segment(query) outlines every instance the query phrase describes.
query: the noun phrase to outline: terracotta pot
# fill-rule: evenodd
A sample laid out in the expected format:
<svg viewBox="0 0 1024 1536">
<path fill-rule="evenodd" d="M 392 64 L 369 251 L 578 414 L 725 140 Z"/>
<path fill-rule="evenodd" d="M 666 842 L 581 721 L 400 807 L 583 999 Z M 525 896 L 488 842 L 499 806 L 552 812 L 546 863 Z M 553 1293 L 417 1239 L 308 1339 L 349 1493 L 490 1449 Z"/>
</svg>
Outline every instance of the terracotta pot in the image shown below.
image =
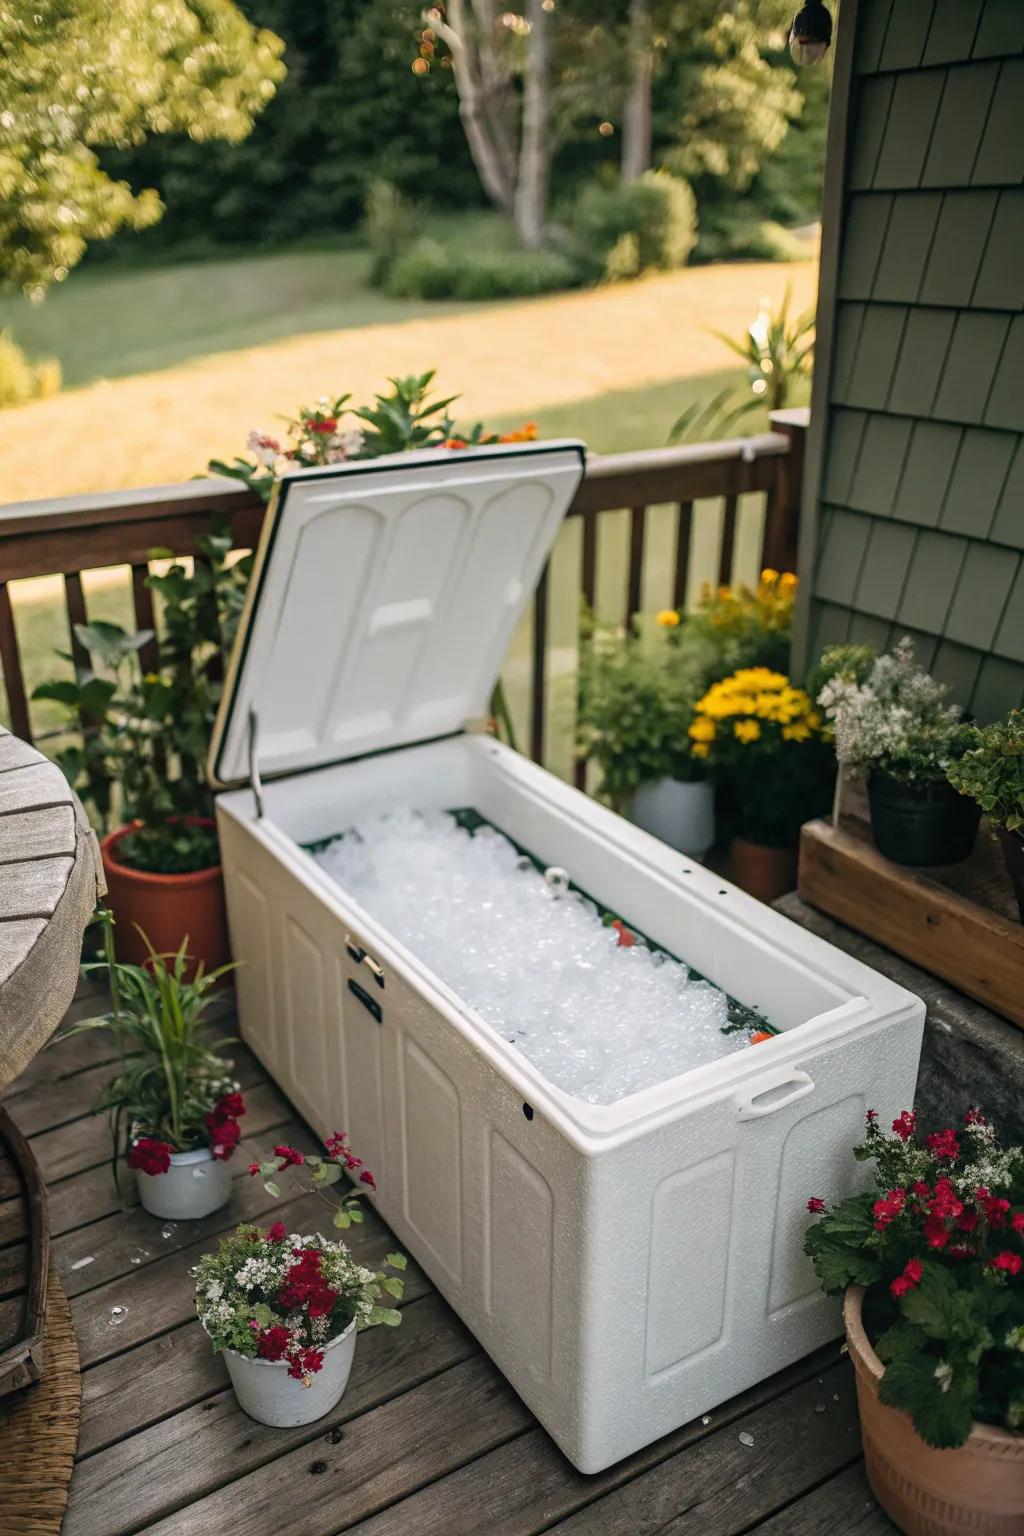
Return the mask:
<svg viewBox="0 0 1024 1536">
<path fill-rule="evenodd" d="M 798 848 L 794 846 L 779 848 L 759 844 L 737 837 L 732 840 L 729 853 L 729 876 L 736 885 L 758 899 L 769 904 L 796 888 L 797 880 Z"/>
<path fill-rule="evenodd" d="M 135 924 L 144 931 L 157 953 L 175 952 L 187 936 L 189 953 L 195 963 L 201 959 L 207 971 L 230 960 L 222 870 L 220 865 L 185 874 L 160 874 L 134 869 L 118 860 L 117 851 L 119 843 L 133 828 L 127 825 L 105 836 L 100 843 L 108 890 L 107 899 L 117 921 L 115 937 L 118 960 L 141 965 L 149 955 Z"/>
<path fill-rule="evenodd" d="M 874 1495 L 891 1520 L 908 1536 L 1019 1536 L 1024 1529 L 1024 1435 L 976 1422 L 966 1443 L 955 1449 L 938 1450 L 927 1445 L 918 1435 L 908 1415 L 879 1401 L 879 1384 L 885 1371 L 864 1330 L 861 1317 L 862 1287 L 850 1287 L 843 1304 L 848 1350 L 854 1366 L 867 1476 Z"/>
<path fill-rule="evenodd" d="M 1010 831 L 1000 826 L 998 834 L 1008 872 L 1018 906 L 1021 922 L 1024 923 L 1024 835 L 1018 831 Z"/>
</svg>

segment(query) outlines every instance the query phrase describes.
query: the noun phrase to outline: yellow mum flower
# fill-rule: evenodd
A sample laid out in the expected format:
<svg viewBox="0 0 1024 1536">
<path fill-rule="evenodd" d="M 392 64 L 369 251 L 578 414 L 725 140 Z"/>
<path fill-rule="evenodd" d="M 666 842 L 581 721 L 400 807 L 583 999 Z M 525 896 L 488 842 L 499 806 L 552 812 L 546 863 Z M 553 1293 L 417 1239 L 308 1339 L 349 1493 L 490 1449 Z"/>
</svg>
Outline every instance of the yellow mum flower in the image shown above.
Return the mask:
<svg viewBox="0 0 1024 1536">
<path fill-rule="evenodd" d="M 760 578 L 761 582 L 765 585 L 773 585 L 780 580 L 780 573 L 776 570 L 772 568 L 764 568 L 761 573 Z"/>
<path fill-rule="evenodd" d="M 798 724 L 787 725 L 783 727 L 782 733 L 784 740 L 803 741 L 809 739 L 812 733 L 810 727 L 804 723 L 796 723 Z"/>
<path fill-rule="evenodd" d="M 694 757 L 701 758 L 707 758 L 710 753 L 710 747 L 707 743 L 695 742 L 691 748 L 691 752 Z"/>
<path fill-rule="evenodd" d="M 657 621 L 658 625 L 664 628 L 673 628 L 679 625 L 680 621 L 680 615 L 674 610 L 666 609 L 658 612 L 657 617 Z"/>
<path fill-rule="evenodd" d="M 780 589 L 785 592 L 790 593 L 795 592 L 799 584 L 799 578 L 794 572 L 785 572 L 780 576 L 779 581 Z"/>
<path fill-rule="evenodd" d="M 709 742 L 715 739 L 717 732 L 713 720 L 705 717 L 694 719 L 689 728 L 689 735 L 694 741 Z"/>
<path fill-rule="evenodd" d="M 748 743 L 759 739 L 761 732 L 760 724 L 755 720 L 737 720 L 734 724 L 733 729 L 735 737 L 742 743 Z"/>
</svg>

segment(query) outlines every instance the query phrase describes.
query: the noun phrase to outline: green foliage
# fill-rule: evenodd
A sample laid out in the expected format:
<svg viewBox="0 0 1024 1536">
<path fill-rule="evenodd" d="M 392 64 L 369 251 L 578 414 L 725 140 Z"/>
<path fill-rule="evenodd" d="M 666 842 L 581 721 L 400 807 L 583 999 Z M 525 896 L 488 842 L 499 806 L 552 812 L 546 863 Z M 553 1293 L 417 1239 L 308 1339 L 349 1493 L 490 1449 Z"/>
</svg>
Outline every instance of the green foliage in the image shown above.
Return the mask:
<svg viewBox="0 0 1024 1536">
<path fill-rule="evenodd" d="M 733 390 L 723 391 L 707 403 L 695 403 L 680 415 L 670 432 L 670 441 L 698 440 L 729 435 L 744 416 L 759 408 L 778 410 L 792 403 L 795 388 L 809 374 L 814 346 L 814 315 L 810 311 L 790 320 L 791 291 L 788 287 L 777 311 L 763 307 L 740 340 L 718 331 L 713 333 L 747 364 L 747 390 L 737 399 Z"/>
<path fill-rule="evenodd" d="M 59 392 L 61 384 L 61 364 L 54 358 L 42 359 L 32 363 L 7 330 L 0 330 L 0 408 L 22 404 L 30 400 L 49 397 Z"/>
<path fill-rule="evenodd" d="M 702 208 L 699 239 L 693 257 L 695 264 L 737 260 L 775 262 L 790 262 L 809 259 L 816 249 L 810 242 L 795 235 L 779 223 L 750 213 L 749 208 L 726 201 L 711 203 Z"/>
<path fill-rule="evenodd" d="M 968 737 L 969 744 L 961 759 L 948 765 L 947 776 L 954 788 L 977 803 L 994 824 L 1015 832 L 1024 827 L 1024 711 L 1015 708 L 1002 720 L 973 730 Z"/>
<path fill-rule="evenodd" d="M 32 696 L 61 704 L 80 739 L 57 754 L 58 764 L 89 807 L 100 829 L 108 830 L 115 816 L 142 824 L 118 846 L 121 858 L 135 867 L 167 874 L 205 868 L 219 861 L 213 828 L 195 825 L 193 819 L 212 816 L 212 796 L 206 773 L 206 753 L 222 689 L 224 670 L 241 610 L 253 558 L 231 559 L 231 535 L 226 525 L 218 524 L 199 541 L 201 557 L 192 568 L 175 560 L 161 573 L 151 573 L 146 582 L 160 602 L 163 624 L 159 667 L 144 674 L 138 653 L 154 638 L 151 630 L 128 634 L 120 625 L 98 622 L 76 626 L 76 637 L 90 654 L 91 666 L 75 669 L 75 675 L 41 684 Z"/>
<path fill-rule="evenodd" d="M 86 964 L 86 972 L 103 971 L 109 987 L 112 1008 L 106 1013 L 75 1024 L 60 1037 L 101 1029 L 112 1032 L 118 1051 L 119 1069 L 94 1106 L 94 1112 L 109 1111 L 115 1159 L 137 1135 L 154 1136 L 179 1153 L 205 1144 L 211 1139 L 205 1118 L 222 1095 L 237 1088 L 230 1075 L 231 1062 L 220 1057 L 203 1036 L 203 1016 L 217 982 L 231 966 L 204 973 L 201 961 L 190 980 L 186 937 L 175 956 L 158 956 L 146 940 L 150 957 L 146 968 L 116 961 L 112 914 L 104 909 L 100 915 L 104 934 L 105 960 Z"/>
<path fill-rule="evenodd" d="M 391 183 L 379 178 L 370 183 L 364 208 L 362 232 L 373 257 L 369 280 L 374 286 L 381 286 L 386 282 L 398 258 L 411 247 L 422 222 L 422 214 L 418 208 L 407 196 Z"/>
<path fill-rule="evenodd" d="M 835 1294 L 856 1283 L 867 1287 L 861 1316 L 885 1369 L 879 1392 L 883 1401 L 910 1414 L 921 1437 L 934 1447 L 952 1448 L 966 1441 L 975 1419 L 1020 1429 L 1024 1399 L 1024 1154 L 1020 1148 L 1002 1149 L 992 1128 L 972 1109 L 956 1131 L 946 1130 L 918 1145 L 913 1114 L 906 1112 L 893 1124 L 894 1136 L 885 1136 L 870 1111 L 865 1139 L 854 1151 L 859 1161 L 875 1163 L 875 1189 L 828 1206 L 816 1199 L 808 1207 L 822 1213 L 806 1233 L 805 1247 L 824 1290 Z"/>
<path fill-rule="evenodd" d="M 280 40 L 269 32 L 253 30 L 230 0 L 167 0 L 155 8 L 143 0 L 122 0 L 115 6 L 96 0 L 35 0 L 31 7 L 5 6 L 0 12 L 0 72 L 4 80 L 4 109 L 0 123 L 0 282 L 40 293 L 50 282 L 61 280 L 80 259 L 88 241 L 109 238 L 119 227 L 142 228 L 159 218 L 162 204 L 152 189 L 136 193 L 124 182 L 112 180 L 101 167 L 96 151 L 99 146 L 141 144 L 151 133 L 186 132 L 195 142 L 210 138 L 242 140 L 283 74 Z"/>
<path fill-rule="evenodd" d="M 696 701 L 704 687 L 704 673 L 672 643 L 667 627 L 651 636 L 636 626 L 625 635 L 599 630 L 585 641 L 581 655 L 577 720 L 579 757 L 598 766 L 601 773 L 600 790 L 619 811 L 638 788 L 665 778 L 687 781 L 703 778 L 702 766 L 691 754 L 688 732 Z"/>
<path fill-rule="evenodd" d="M 577 286 L 581 278 L 574 262 L 565 254 L 556 250 L 527 251 L 514 248 L 478 248 L 457 238 L 441 240 L 422 235 L 391 261 L 385 280 L 387 293 L 402 298 L 485 300 L 530 296 Z"/>
<path fill-rule="evenodd" d="M 652 170 L 633 183 L 593 183 L 584 187 L 566 213 L 574 254 L 582 269 L 596 278 L 632 277 L 651 269 L 670 270 L 685 265 L 696 241 L 696 205 L 690 186 L 678 177 Z"/>
</svg>

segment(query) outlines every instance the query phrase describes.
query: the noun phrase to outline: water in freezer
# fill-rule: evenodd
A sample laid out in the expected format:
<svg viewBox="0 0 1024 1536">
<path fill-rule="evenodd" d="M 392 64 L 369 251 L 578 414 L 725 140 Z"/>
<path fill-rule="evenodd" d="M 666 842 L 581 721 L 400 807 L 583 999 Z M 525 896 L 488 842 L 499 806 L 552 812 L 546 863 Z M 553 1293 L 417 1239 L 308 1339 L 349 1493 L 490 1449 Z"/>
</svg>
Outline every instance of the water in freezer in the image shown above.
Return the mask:
<svg viewBox="0 0 1024 1536">
<path fill-rule="evenodd" d="M 692 978 L 686 965 L 640 943 L 623 947 L 618 929 L 606 926 L 595 906 L 556 878 L 549 880 L 501 834 L 485 824 L 471 834 L 449 813 L 403 809 L 363 823 L 313 852 L 324 869 L 373 916 L 482 1017 L 509 1040 L 556 1086 L 588 1102 L 606 1104 L 750 1045 L 747 1033 L 722 1034 L 729 1013 L 726 994 L 706 981 Z"/>
</svg>

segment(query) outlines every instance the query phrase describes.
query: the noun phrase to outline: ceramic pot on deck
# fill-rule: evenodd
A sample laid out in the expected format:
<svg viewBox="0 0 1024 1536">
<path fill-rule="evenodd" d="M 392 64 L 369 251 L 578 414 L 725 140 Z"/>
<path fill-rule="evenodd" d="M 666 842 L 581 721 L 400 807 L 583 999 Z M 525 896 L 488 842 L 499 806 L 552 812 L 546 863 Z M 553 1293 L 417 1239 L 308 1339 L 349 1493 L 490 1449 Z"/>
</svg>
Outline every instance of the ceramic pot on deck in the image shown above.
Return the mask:
<svg viewBox="0 0 1024 1536">
<path fill-rule="evenodd" d="M 626 818 L 671 847 L 699 861 L 703 859 L 714 841 L 715 831 L 714 804 L 714 787 L 709 780 L 687 782 L 664 778 L 640 788 L 633 794 Z"/>
<path fill-rule="evenodd" d="M 152 1175 L 140 1169 L 135 1170 L 140 1203 L 151 1215 L 173 1220 L 197 1220 L 214 1212 L 227 1202 L 231 1195 L 232 1178 L 228 1160 L 214 1159 L 208 1146 L 170 1155 L 170 1167 L 165 1173 Z"/>
<path fill-rule="evenodd" d="M 309 1377 L 310 1386 L 288 1375 L 288 1364 L 250 1358 L 230 1349 L 224 1349 L 223 1354 L 237 1399 L 243 1410 L 252 1418 L 271 1427 L 295 1427 L 313 1422 L 331 1411 L 342 1398 L 348 1382 L 356 1341 L 356 1329 L 354 1319 L 347 1329 L 326 1346 L 321 1370 Z"/>
<path fill-rule="evenodd" d="M 728 866 L 728 877 L 742 889 L 763 902 L 770 904 L 797 887 L 798 850 L 796 846 L 772 847 L 736 837 L 730 844 Z"/>
<path fill-rule="evenodd" d="M 905 1536 L 1013 1536 L 1024 1530 L 1024 1435 L 976 1422 L 967 1441 L 961 1447 L 940 1450 L 929 1446 L 919 1436 L 909 1415 L 880 1401 L 879 1386 L 885 1369 L 864 1331 L 861 1313 L 863 1289 L 858 1286 L 848 1289 L 843 1306 L 849 1355 L 854 1365 L 866 1469 L 869 1484 L 881 1507 Z"/>
<path fill-rule="evenodd" d="M 980 808 L 969 799 L 961 795 L 945 780 L 904 783 L 876 771 L 871 773 L 868 784 L 872 829 L 877 850 L 895 863 L 908 866 L 929 866 L 951 864 L 967 859 L 973 849 L 980 818 Z"/>
<path fill-rule="evenodd" d="M 188 937 L 188 952 L 195 963 L 202 959 L 206 971 L 227 963 L 230 958 L 222 870 L 219 864 L 202 870 L 181 874 L 164 874 L 134 869 L 118 859 L 119 842 L 134 829 L 127 825 L 105 836 L 100 844 L 107 884 L 107 901 L 117 920 L 116 944 L 119 961 L 142 965 L 149 955 L 138 929 L 144 931 L 157 954 L 175 953 L 184 938 Z M 211 820 L 196 818 L 196 825 L 214 826 Z"/>
<path fill-rule="evenodd" d="M 1019 831 L 1013 831 L 1000 827 L 998 833 L 1007 869 L 1013 889 L 1022 923 L 1024 923 L 1024 835 Z"/>
</svg>

